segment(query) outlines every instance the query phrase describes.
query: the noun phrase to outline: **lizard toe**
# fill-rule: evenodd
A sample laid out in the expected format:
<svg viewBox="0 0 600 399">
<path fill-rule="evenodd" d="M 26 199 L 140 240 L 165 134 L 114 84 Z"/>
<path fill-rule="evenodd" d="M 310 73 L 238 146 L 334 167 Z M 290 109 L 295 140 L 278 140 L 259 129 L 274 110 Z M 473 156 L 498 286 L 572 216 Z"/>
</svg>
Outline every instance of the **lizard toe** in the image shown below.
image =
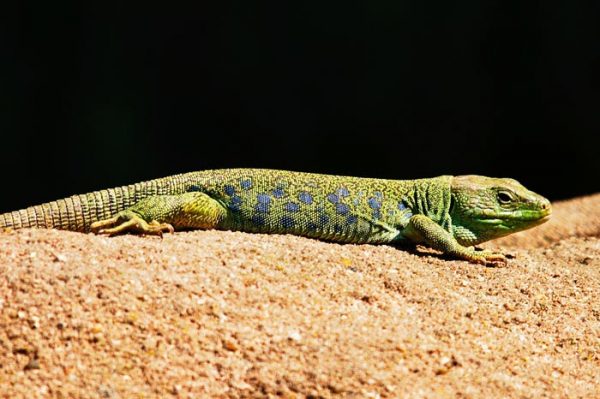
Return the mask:
<svg viewBox="0 0 600 399">
<path fill-rule="evenodd" d="M 507 258 L 503 254 L 491 252 L 486 250 L 483 256 L 485 258 L 486 264 L 499 265 L 503 265 L 507 263 Z"/>
<path fill-rule="evenodd" d="M 114 216 L 114 217 L 98 221 L 95 222 L 91 224 L 90 229 L 91 232 L 97 234 L 105 234 L 101 232 L 105 230 L 108 228 L 115 226 L 119 221 L 119 216 Z"/>
</svg>

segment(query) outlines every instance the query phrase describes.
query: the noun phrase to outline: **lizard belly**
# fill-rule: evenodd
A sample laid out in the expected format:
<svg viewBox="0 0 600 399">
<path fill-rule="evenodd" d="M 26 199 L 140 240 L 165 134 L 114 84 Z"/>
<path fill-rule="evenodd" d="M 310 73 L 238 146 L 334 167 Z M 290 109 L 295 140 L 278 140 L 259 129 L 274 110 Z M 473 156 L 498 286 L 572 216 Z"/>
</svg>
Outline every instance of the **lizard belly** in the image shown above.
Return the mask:
<svg viewBox="0 0 600 399">
<path fill-rule="evenodd" d="M 280 212 L 276 211 L 265 215 L 255 213 L 248 217 L 240 217 L 236 227 L 240 230 L 245 231 L 261 233 L 292 234 L 342 243 L 384 243 L 394 241 L 399 233 L 397 229 L 383 222 L 352 214 L 342 215 L 324 211 L 307 211 Z"/>
<path fill-rule="evenodd" d="M 387 243 L 395 241 L 401 232 L 396 227 L 396 215 L 392 218 L 383 218 L 379 210 L 366 209 L 359 203 L 348 203 L 340 199 L 312 197 L 298 195 L 299 199 L 278 198 L 264 194 L 249 197 L 233 196 L 223 201 L 228 210 L 228 216 L 218 228 L 260 233 L 291 234 L 344 243 Z"/>
</svg>

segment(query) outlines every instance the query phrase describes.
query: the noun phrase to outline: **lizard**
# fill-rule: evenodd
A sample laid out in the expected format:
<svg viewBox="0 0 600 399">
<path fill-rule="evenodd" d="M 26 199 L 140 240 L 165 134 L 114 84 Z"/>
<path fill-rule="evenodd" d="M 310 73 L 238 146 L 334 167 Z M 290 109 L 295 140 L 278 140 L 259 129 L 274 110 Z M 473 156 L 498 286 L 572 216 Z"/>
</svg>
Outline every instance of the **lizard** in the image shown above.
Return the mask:
<svg viewBox="0 0 600 399">
<path fill-rule="evenodd" d="M 124 233 L 159 235 L 177 230 L 202 229 L 234 230 L 255 233 L 291 234 L 340 243 L 363 244 L 422 244 L 454 258 L 482 264 L 507 263 L 504 254 L 475 248 L 480 243 L 536 226 L 548 220 L 552 212 L 551 204 L 547 199 L 527 189 L 514 179 L 485 177 L 477 175 L 443 176 L 411 180 L 398 180 L 342 176 L 264 169 L 222 169 L 185 173 L 129 185 L 77 195 L 16 211 L 0 214 L 0 228 L 53 228 L 113 236 Z"/>
</svg>

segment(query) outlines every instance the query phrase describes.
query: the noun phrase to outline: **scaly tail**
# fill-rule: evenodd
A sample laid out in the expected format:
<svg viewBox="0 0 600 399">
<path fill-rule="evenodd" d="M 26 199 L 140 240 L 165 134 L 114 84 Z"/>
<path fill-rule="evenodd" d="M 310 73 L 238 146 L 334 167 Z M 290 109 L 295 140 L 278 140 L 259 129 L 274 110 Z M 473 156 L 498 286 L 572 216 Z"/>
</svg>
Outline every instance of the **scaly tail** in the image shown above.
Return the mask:
<svg viewBox="0 0 600 399">
<path fill-rule="evenodd" d="M 131 206 L 140 200 L 153 195 L 170 194 L 177 194 L 185 191 L 188 184 L 189 175 L 179 175 L 169 178 L 157 179 L 145 182 L 73 196 L 16 211 L 0 214 L 0 227 L 25 228 L 52 228 L 83 232 L 88 232 L 92 223 L 112 217 L 117 213 Z"/>
<path fill-rule="evenodd" d="M 95 221 L 111 216 L 133 203 L 127 199 L 132 197 L 129 193 L 128 186 L 80 195 L 77 195 L 11 212 L 0 215 L 0 227 L 26 228 L 30 227 L 43 228 L 52 228 L 84 232 L 88 232 L 90 224 Z"/>
</svg>

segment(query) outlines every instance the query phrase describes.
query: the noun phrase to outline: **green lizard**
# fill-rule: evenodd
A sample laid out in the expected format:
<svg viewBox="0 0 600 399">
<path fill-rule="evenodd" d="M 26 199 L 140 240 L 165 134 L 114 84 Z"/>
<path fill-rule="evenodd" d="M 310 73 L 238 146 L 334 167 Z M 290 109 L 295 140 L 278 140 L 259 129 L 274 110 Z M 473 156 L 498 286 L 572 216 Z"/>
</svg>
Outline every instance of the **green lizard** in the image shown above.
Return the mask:
<svg viewBox="0 0 600 399">
<path fill-rule="evenodd" d="M 74 196 L 21 210 L 0 215 L 0 227 L 24 228 L 31 227 L 54 228 L 110 235 L 125 233 L 153 234 L 188 229 L 224 229 L 260 233 L 286 233 L 343 243 L 402 243 L 423 244 L 453 257 L 479 263 L 507 261 L 502 254 L 473 249 L 474 245 L 538 225 L 548 220 L 551 214 L 551 205 L 547 199 L 528 190 L 515 180 L 473 176 L 445 176 L 414 180 L 388 180 L 257 169 L 225 169 L 187 173 L 131 185 Z"/>
</svg>

